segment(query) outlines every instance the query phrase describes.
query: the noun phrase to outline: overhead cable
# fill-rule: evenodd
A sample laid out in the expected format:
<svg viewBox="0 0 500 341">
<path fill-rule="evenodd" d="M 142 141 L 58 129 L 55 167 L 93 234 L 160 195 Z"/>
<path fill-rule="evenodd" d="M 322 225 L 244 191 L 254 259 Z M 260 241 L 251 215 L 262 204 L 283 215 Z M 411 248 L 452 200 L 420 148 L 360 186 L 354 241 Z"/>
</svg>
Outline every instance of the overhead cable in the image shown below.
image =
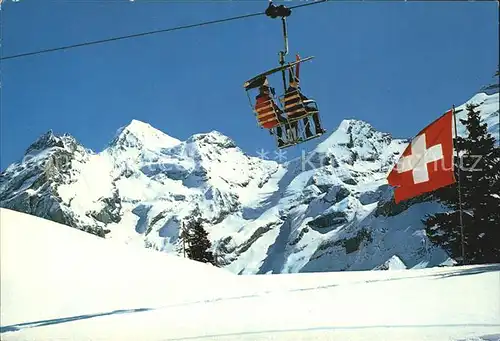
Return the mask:
<svg viewBox="0 0 500 341">
<path fill-rule="evenodd" d="M 99 44 L 121 40 L 135 38 L 154 34 L 170 32 L 215 24 L 225 22 L 238 20 L 256 16 L 265 15 L 265 12 L 258 12 L 260 13 L 255 13 L 220 19 L 192 24 L 157 30 L 122 36 L 114 37 L 105 39 L 90 41 L 64 46 L 54 48 L 50 48 L 41 50 L 13 55 L 0 58 L 0 60 L 5 60 L 18 58 L 46 53 L 71 49 L 86 46 Z M 329 0 L 316 0 L 318 1 L 309 2 L 304 4 L 288 7 L 291 9 L 304 7 L 314 5 L 328 1 Z"/>
</svg>

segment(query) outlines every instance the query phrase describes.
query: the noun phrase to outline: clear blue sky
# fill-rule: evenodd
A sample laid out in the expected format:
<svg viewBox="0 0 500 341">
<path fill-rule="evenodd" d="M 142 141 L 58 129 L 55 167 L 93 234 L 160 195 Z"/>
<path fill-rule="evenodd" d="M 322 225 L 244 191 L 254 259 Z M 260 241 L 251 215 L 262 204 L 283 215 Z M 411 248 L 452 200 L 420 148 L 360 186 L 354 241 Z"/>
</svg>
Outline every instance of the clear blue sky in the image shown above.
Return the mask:
<svg viewBox="0 0 500 341">
<path fill-rule="evenodd" d="M 282 47 L 280 22 L 262 16 L 232 22 L 22 58 L 2 61 L 1 134 L 1 170 L 22 157 L 25 149 L 40 135 L 50 129 L 57 133 L 68 132 L 93 151 L 101 151 L 112 138 L 118 128 L 135 119 L 144 121 L 176 138 L 185 139 L 195 133 L 217 130 L 231 137 L 247 153 L 254 155 L 259 148 L 274 150 L 274 141 L 267 132 L 257 127 L 241 84 L 248 78 L 277 65 L 277 53 Z M 410 137 L 454 104 L 458 105 L 469 99 L 484 85 L 492 82 L 498 63 L 498 4 L 494 2 L 332 2 L 296 10 L 289 19 L 290 57 L 298 51 L 302 56 L 315 55 L 314 61 L 303 65 L 301 75 L 303 92 L 318 101 L 325 129 L 332 132 L 344 118 L 356 118 L 370 122 L 374 127 L 398 137 Z M 5 1 L 1 14 L 3 56 L 47 48 L 261 11 L 267 7 L 267 1 L 197 2 L 143 1 L 62 1 L 21 0 L 17 3 Z M 319 140 L 288 151 L 288 155 L 297 155 L 301 148 L 311 149 Z"/>
</svg>

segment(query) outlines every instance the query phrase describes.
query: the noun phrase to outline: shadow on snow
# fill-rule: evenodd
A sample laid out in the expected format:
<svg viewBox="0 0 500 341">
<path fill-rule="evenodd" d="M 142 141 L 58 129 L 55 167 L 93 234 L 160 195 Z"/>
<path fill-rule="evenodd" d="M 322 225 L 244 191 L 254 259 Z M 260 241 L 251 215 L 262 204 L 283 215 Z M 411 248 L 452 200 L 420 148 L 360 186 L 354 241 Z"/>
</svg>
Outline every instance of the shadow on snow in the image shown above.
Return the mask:
<svg viewBox="0 0 500 341">
<path fill-rule="evenodd" d="M 102 313 L 88 314 L 69 317 L 52 319 L 21 323 L 0 327 L 0 333 L 9 332 L 13 332 L 28 328 L 40 327 L 70 322 L 104 316 L 143 312 L 155 310 L 159 308 L 138 308 L 134 309 L 125 309 Z M 380 282 L 400 280 L 407 280 L 413 278 L 429 278 L 442 279 L 457 276 L 472 275 L 490 272 L 500 271 L 500 264 L 491 264 L 468 269 L 461 269 L 450 273 L 442 274 L 436 274 L 394 278 L 387 278 L 354 282 L 343 284 L 346 285 L 360 284 L 364 283 L 367 284 L 376 282 Z M 273 294 L 273 291 L 257 292 L 252 294 L 232 297 L 222 297 L 211 299 L 192 302 L 185 302 L 171 305 L 161 308 L 169 308 L 179 306 L 213 303 L 220 301 L 247 299 L 251 299 L 259 296 Z M 292 292 L 325 289 L 341 285 L 342 284 L 333 283 L 328 285 L 293 289 L 287 291 Z M 497 337 L 498 334 L 487 336 L 490 337 Z M 415 327 L 424 327 L 422 326 L 412 326 Z M 364 328 L 362 327 L 353 327 L 356 328 Z"/>
<path fill-rule="evenodd" d="M 26 328 L 30 328 L 39 327 L 64 323 L 80 320 L 88 319 L 105 316 L 131 313 L 144 312 L 149 311 L 154 309 L 150 308 L 138 308 L 136 309 L 131 309 L 115 310 L 110 312 L 90 314 L 81 315 L 69 317 L 44 320 L 22 323 L 6 326 L 0 327 L 0 333 L 18 331 Z"/>
<path fill-rule="evenodd" d="M 490 272 L 500 271 L 500 264 L 484 264 L 486 265 L 478 266 L 471 268 L 465 269 L 461 269 L 448 273 L 436 275 L 437 276 L 443 278 L 454 277 L 458 276 L 473 275 L 485 273 Z"/>
</svg>

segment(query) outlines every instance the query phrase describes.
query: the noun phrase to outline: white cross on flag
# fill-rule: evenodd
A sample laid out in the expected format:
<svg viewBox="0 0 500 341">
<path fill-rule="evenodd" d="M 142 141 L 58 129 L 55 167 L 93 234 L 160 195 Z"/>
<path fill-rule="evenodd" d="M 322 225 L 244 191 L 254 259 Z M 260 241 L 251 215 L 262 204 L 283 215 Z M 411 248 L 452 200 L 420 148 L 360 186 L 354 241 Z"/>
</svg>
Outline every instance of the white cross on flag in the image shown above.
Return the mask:
<svg viewBox="0 0 500 341">
<path fill-rule="evenodd" d="M 414 138 L 388 176 L 388 181 L 391 186 L 395 187 L 395 199 L 396 203 L 451 184 L 455 182 L 453 159 L 453 133 L 452 129 L 453 111 L 451 110 L 426 127 Z"/>
</svg>

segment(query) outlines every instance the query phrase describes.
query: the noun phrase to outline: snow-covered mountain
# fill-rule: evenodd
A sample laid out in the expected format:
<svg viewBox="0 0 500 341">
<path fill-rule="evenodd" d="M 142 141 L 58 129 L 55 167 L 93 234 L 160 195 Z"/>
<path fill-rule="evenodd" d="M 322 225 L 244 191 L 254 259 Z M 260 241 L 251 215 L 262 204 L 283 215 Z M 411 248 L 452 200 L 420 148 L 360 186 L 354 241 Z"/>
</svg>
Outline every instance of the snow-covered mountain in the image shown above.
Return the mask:
<svg viewBox="0 0 500 341">
<path fill-rule="evenodd" d="M 316 271 L 427 267 L 451 262 L 443 250 L 430 244 L 425 235 L 421 219 L 427 214 L 441 209 L 439 204 L 421 199 L 401 205 L 394 205 L 385 177 L 408 143 L 407 139 L 395 139 L 389 134 L 376 131 L 369 123 L 356 120 L 344 120 L 336 130 L 305 157 L 281 164 L 274 161 L 248 156 L 229 138 L 215 131 L 194 135 L 185 141 L 180 141 L 142 122 L 134 120 L 120 131 L 104 151 L 95 153 L 83 147 L 69 135 L 57 136 L 49 131 L 29 147 L 23 160 L 8 167 L 0 176 L 0 206 L 39 216 L 129 244 L 170 252 L 179 252 L 179 234 L 182 221 L 193 214 L 200 215 L 207 223 L 207 229 L 218 261 L 232 272 L 240 274 L 306 272 Z M 491 132 L 498 136 L 498 94 L 478 94 L 469 101 L 480 104 L 479 109 Z M 465 109 L 459 115 L 466 117 Z"/>
</svg>

